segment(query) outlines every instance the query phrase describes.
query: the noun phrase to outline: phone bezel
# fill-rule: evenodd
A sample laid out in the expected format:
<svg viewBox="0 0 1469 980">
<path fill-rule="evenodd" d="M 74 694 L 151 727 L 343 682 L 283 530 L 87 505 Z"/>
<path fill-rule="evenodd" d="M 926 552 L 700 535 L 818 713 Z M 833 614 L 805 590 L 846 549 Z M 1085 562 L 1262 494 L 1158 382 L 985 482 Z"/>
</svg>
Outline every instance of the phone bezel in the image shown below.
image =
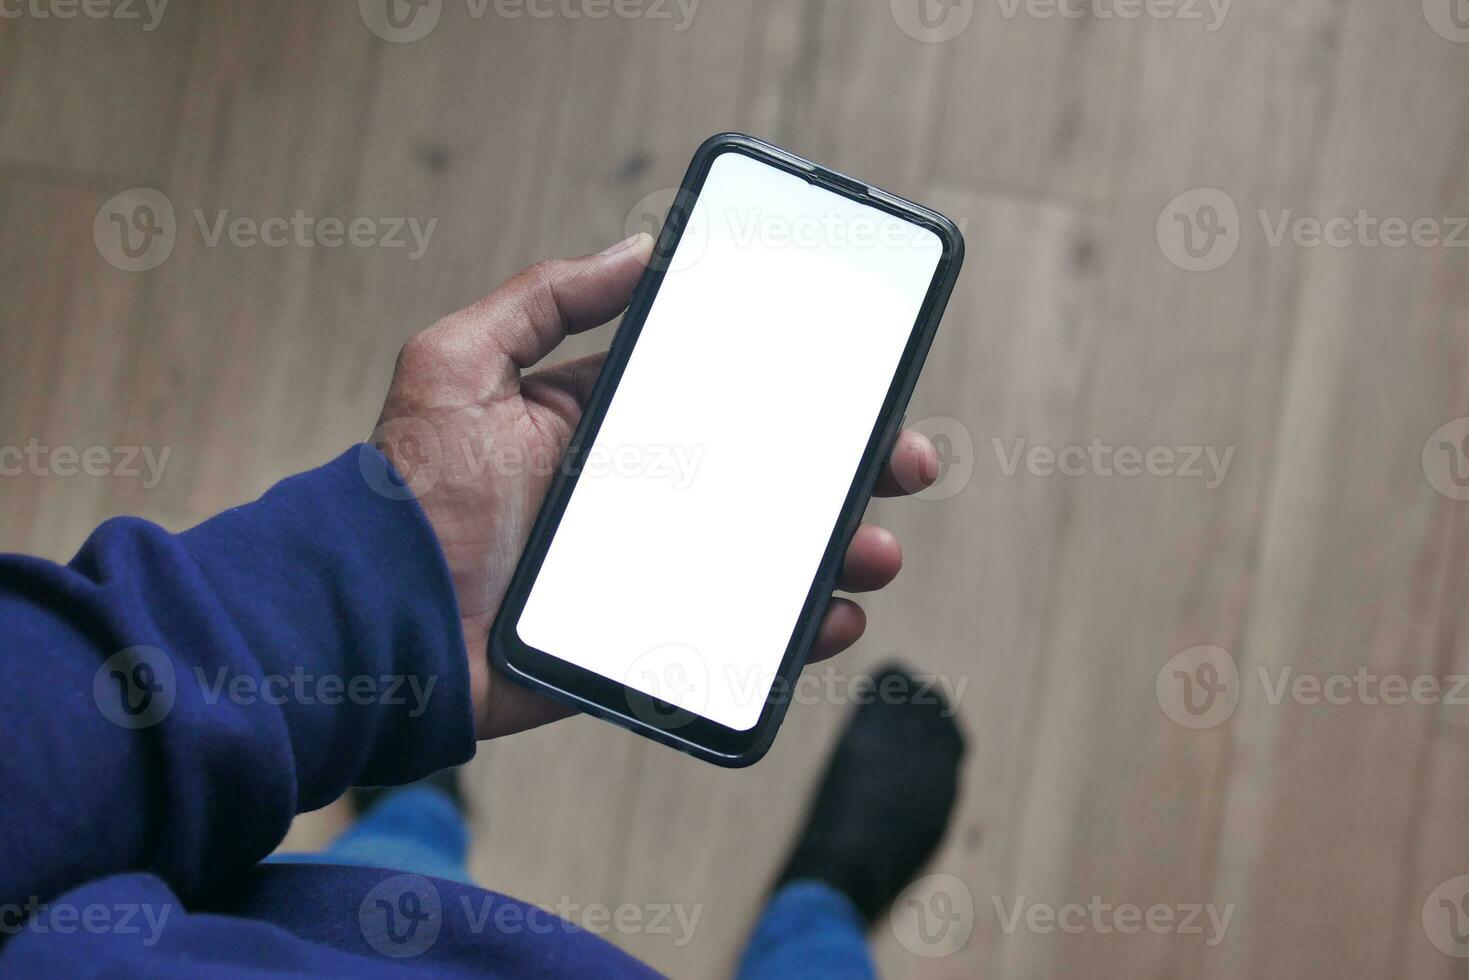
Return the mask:
<svg viewBox="0 0 1469 980">
<path fill-rule="evenodd" d="M 727 152 L 741 153 L 841 195 L 932 230 L 943 242 L 943 253 L 798 618 L 760 718 L 752 728 L 742 732 L 695 715 L 529 645 L 520 639 L 516 627 L 579 477 L 573 464 L 559 467 L 490 632 L 488 651 L 493 663 L 512 680 L 603 719 L 710 762 L 727 767 L 751 766 L 771 747 L 835 586 L 848 542 L 859 524 L 882 468 L 901 428 L 904 412 L 963 262 L 964 244 L 959 227 L 938 212 L 887 193 L 747 135 L 726 132 L 706 140 L 696 151 L 656 244 L 653 259 L 637 287 L 568 449 L 566 460 L 580 459 L 583 447 L 593 444 L 705 179 L 715 159 Z"/>
</svg>

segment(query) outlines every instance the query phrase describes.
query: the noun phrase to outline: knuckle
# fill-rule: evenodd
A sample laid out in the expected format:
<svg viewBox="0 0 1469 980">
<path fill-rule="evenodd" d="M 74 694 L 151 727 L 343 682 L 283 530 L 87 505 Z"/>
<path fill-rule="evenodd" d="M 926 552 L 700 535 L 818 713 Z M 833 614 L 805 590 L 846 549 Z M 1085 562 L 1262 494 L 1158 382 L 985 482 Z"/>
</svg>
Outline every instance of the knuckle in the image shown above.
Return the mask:
<svg viewBox="0 0 1469 980">
<path fill-rule="evenodd" d="M 548 283 L 554 280 L 563 267 L 564 261 L 557 258 L 550 258 L 537 261 L 525 270 L 525 274 L 534 281 L 540 283 Z"/>
<path fill-rule="evenodd" d="M 412 336 L 402 345 L 397 358 L 396 370 L 402 372 L 412 372 L 431 364 L 438 356 L 438 342 L 431 331 L 423 331 Z"/>
</svg>

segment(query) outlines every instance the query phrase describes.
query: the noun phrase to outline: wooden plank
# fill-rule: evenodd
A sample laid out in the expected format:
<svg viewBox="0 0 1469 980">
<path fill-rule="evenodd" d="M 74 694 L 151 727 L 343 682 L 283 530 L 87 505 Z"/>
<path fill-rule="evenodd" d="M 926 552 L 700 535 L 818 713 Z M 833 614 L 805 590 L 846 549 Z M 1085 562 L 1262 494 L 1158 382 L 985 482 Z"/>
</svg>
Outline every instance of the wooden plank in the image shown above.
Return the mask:
<svg viewBox="0 0 1469 980">
<path fill-rule="evenodd" d="M 945 67 L 943 46 L 920 43 L 902 32 L 886 10 L 813 0 L 782 0 L 764 5 L 747 71 L 750 94 L 744 123 L 751 132 L 819 162 L 907 197 L 917 196 L 929 156 L 938 87 Z"/>
<path fill-rule="evenodd" d="M 1469 873 L 1469 848 L 1464 839 L 1462 819 L 1469 802 L 1469 709 L 1460 697 L 1449 697 L 1460 678 L 1469 674 L 1469 619 L 1462 613 L 1464 589 L 1469 588 L 1469 521 L 1462 500 L 1434 500 L 1432 525 L 1438 533 L 1425 547 L 1438 552 L 1436 601 L 1424 625 L 1431 631 L 1438 673 L 1449 685 L 1443 702 L 1426 711 L 1415 712 L 1412 722 L 1426 723 L 1412 800 L 1412 838 L 1406 851 L 1401 880 L 1393 898 L 1398 923 L 1387 961 L 1402 975 L 1429 978 L 1462 977 L 1466 950 L 1456 942 L 1464 930 L 1462 876 Z M 1469 318 L 1462 305 L 1451 329 L 1455 348 L 1462 354 L 1469 336 Z M 1454 383 L 1456 411 L 1469 410 L 1462 371 Z M 1443 907 L 1443 901 L 1458 902 L 1458 910 Z"/>
<path fill-rule="evenodd" d="M 275 2 L 244 7 L 217 2 L 203 7 L 168 180 L 162 188 L 176 212 L 177 240 L 171 258 L 149 273 L 150 303 L 144 329 L 129 351 L 136 380 L 127 417 L 129 433 L 174 445 L 176 472 L 161 496 L 166 506 L 205 514 L 252 498 L 286 474 L 323 461 L 342 444 L 321 438 L 334 407 L 322 397 L 321 366 L 331 355 L 322 325 L 335 321 L 341 278 L 363 249 L 302 246 L 317 241 L 314 230 L 269 232 L 279 248 L 252 234 L 236 237 L 228 224 L 244 218 L 261 229 L 270 221 L 352 219 L 353 191 L 360 162 L 365 101 L 377 40 L 366 30 L 355 7 Z M 358 420 L 364 435 L 372 420 Z"/>
<path fill-rule="evenodd" d="M 1435 493 L 1422 456 L 1431 432 L 1469 410 L 1465 384 L 1466 297 L 1454 291 L 1466 272 L 1461 251 L 1410 246 L 1314 248 L 1306 256 L 1298 339 L 1292 356 L 1251 625 L 1242 642 L 1242 666 L 1278 677 L 1285 667 L 1309 676 L 1432 677 L 1462 669 L 1463 505 Z M 1435 886 L 1469 868 L 1462 837 L 1462 751 L 1440 738 L 1449 708 L 1416 704 L 1369 703 L 1354 692 L 1343 705 L 1262 704 L 1257 678 L 1246 677 L 1251 695 L 1235 721 L 1236 743 L 1219 843 L 1219 890 L 1241 901 L 1241 929 L 1212 972 L 1216 975 L 1462 976 L 1462 965 L 1428 945 L 1420 915 Z M 1319 179 L 1301 206 L 1310 214 L 1436 219 L 1469 213 L 1463 183 L 1465 88 L 1469 50 L 1432 34 L 1419 11 L 1360 2 L 1345 11 L 1339 84 Z M 1438 93 L 1439 111 L 1404 111 L 1428 93 Z M 1373 69 L 1385 59 L 1398 68 L 1389 74 Z"/>
<path fill-rule="evenodd" d="M 964 10 L 972 10 L 972 20 L 957 37 L 932 46 L 948 48 L 952 66 L 936 132 L 938 147 L 933 178 L 958 186 L 1050 196 L 1091 205 L 1106 202 L 1119 155 L 1128 151 L 1127 126 L 1136 98 L 1135 76 L 1128 71 L 1144 32 L 1155 30 L 1161 39 L 1181 47 L 1214 43 L 1215 36 L 1195 22 L 1098 19 L 1086 3 L 1067 5 L 1086 14 L 1079 18 L 1034 16 L 1027 11 L 1056 5 L 1003 1 L 945 5 L 946 17 L 960 18 Z"/>
<path fill-rule="evenodd" d="M 377 63 L 353 209 L 357 214 L 411 217 L 434 227 L 428 250 L 416 261 L 390 250 L 365 250 L 354 257 L 341 284 L 341 314 L 324 331 L 329 343 L 324 386 L 333 407 L 332 435 L 339 443 L 364 438 L 378 415 L 400 344 L 442 316 L 471 304 L 535 258 L 525 239 L 539 233 L 537 200 L 544 182 L 546 142 L 564 87 L 571 28 L 566 20 L 501 19 L 490 5 L 484 17 L 474 18 L 468 5 L 450 3 L 429 35 L 408 44 L 374 40 Z"/>
<path fill-rule="evenodd" d="M 937 499 L 876 503 L 871 518 L 899 532 L 910 566 L 893 588 L 865 602 L 872 618 L 868 646 L 938 676 L 946 690 L 957 693 L 958 717 L 969 739 L 962 794 L 945 846 L 928 871 L 960 878 L 979 912 L 1006 881 L 1010 855 L 1020 836 L 1015 803 L 1027 783 L 1026 761 L 1046 658 L 1047 587 L 1069 523 L 1068 489 L 1061 482 L 1006 468 L 1017 441 L 1054 446 L 1071 443 L 1079 404 L 1085 398 L 1087 366 L 1095 355 L 1102 223 L 1095 216 L 1060 207 L 939 189 L 932 197 L 948 214 L 968 218 L 965 283 L 933 353 L 909 417 L 953 458 Z M 985 974 L 999 937 L 993 917 L 977 914 L 969 940 L 951 957 L 928 959 L 941 945 L 906 946 L 896 938 L 911 909 L 902 904 L 876 945 L 884 976 L 957 977 Z M 965 485 L 966 455 L 975 468 Z"/>
<path fill-rule="evenodd" d="M 34 4 L 12 6 L 21 16 L 0 19 L 0 158 L 65 171 L 118 175 L 143 184 L 160 180 L 171 149 L 197 5 L 182 3 L 155 3 L 151 7 L 143 3 L 97 7 L 101 11 L 129 16 L 90 17 L 74 6 L 68 19 L 56 16 L 58 5 Z"/>
<path fill-rule="evenodd" d="M 146 476 L 130 477 L 118 447 L 112 407 L 128 383 L 116 350 L 137 323 L 143 280 L 105 264 L 92 238 L 93 220 L 109 194 L 97 189 L 26 178 L 9 171 L 0 174 L 0 212 L 8 216 L 0 230 L 0 281 L 9 284 L 0 300 L 0 363 L 5 366 L 4 384 L 0 384 L 0 418 L 3 422 L 5 455 L 0 484 L 6 506 L 0 509 L 0 550 L 29 552 L 56 560 L 68 560 L 97 521 L 115 511 L 122 484 L 132 483 L 134 493 L 142 493 Z M 106 452 L 106 461 L 94 460 L 94 476 L 81 469 L 79 461 L 54 455 L 61 446 L 83 453 L 95 447 Z"/>
<path fill-rule="evenodd" d="M 755 24 L 755 6 L 747 3 L 702 4 L 684 31 L 675 33 L 673 22 L 615 18 L 574 21 L 573 42 L 564 71 L 563 100 L 555 110 L 554 127 L 545 154 L 544 210 L 531 236 L 528 254 L 539 257 L 588 253 L 659 222 L 697 146 L 708 136 L 744 126 L 747 96 L 740 84 L 747 70 L 746 49 Z M 613 327 L 573 337 L 555 356 L 569 358 L 606 348 Z"/>
<path fill-rule="evenodd" d="M 1097 897 L 1112 906 L 1213 904 L 1220 914 L 1240 897 L 1215 886 L 1216 797 L 1227 756 L 1228 730 L 1193 731 L 1171 721 L 1154 698 L 1158 674 L 1175 653 L 1207 643 L 1238 651 L 1243 633 L 1272 431 L 1282 395 L 1281 365 L 1289 347 L 1300 259 L 1244 233 L 1233 261 L 1207 274 L 1185 271 L 1169 261 L 1158 225 L 1171 196 L 1192 188 L 1218 187 L 1238 198 L 1242 210 L 1299 203 L 1311 181 L 1331 79 L 1336 6 L 1322 2 L 1298 5 L 1284 21 L 1274 9 L 1235 7 L 1226 28 L 1211 34 L 1175 30 L 1178 24 L 1148 23 L 1140 73 L 1136 133 L 1117 174 L 1114 212 L 1096 246 L 1107 270 L 1097 301 L 1097 355 L 1088 368 L 1088 392 L 1074 430 L 1077 444 L 1169 450 L 1179 467 L 1192 446 L 1235 455 L 1223 476 L 1119 476 L 1120 456 L 1069 482 L 1069 527 L 1046 602 L 1052 622 L 1044 639 L 1044 678 L 1025 764 L 1032 774 L 1014 814 L 1018 835 L 1002 891 L 979 897 L 977 915 L 999 920 L 995 905 L 1058 908 Z M 1178 975 L 1205 955 L 1205 936 L 1142 929 L 1133 935 L 1086 926 L 1076 933 L 1029 927 L 1023 922 L 998 940 L 993 972 L 1005 975 Z"/>
</svg>

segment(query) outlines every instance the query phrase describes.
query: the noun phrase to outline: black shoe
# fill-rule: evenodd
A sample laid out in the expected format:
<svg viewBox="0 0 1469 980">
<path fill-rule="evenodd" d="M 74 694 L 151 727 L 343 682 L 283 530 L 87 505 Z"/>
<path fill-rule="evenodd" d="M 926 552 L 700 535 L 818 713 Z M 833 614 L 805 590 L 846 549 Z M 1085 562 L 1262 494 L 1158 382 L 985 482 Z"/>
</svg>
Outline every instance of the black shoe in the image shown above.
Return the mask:
<svg viewBox="0 0 1469 980">
<path fill-rule="evenodd" d="M 887 908 L 933 855 L 948 823 L 955 799 L 964 740 L 949 705 L 935 686 L 924 687 L 898 666 L 889 666 L 861 688 L 866 703 L 859 703 L 835 748 L 795 848 L 775 886 L 811 878 L 831 885 L 851 899 L 869 927 Z"/>
<path fill-rule="evenodd" d="M 418 781 L 409 785 L 435 788 L 446 794 L 461 813 L 467 813 L 467 808 L 458 779 L 459 767 L 455 766 L 437 771 Z M 402 787 L 354 787 L 349 790 L 348 795 L 358 815 L 364 814 L 384 796 Z"/>
</svg>

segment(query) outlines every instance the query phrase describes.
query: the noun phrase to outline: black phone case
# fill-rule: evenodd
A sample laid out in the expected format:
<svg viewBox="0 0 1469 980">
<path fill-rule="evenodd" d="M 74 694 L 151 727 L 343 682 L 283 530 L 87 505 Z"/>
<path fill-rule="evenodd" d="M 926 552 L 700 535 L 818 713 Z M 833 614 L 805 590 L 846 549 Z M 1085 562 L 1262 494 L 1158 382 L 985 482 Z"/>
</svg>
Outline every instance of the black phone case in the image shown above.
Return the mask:
<svg viewBox="0 0 1469 980">
<path fill-rule="evenodd" d="M 660 234 L 651 263 L 635 291 L 567 453 L 567 460 L 581 459 L 583 447 L 592 445 L 714 158 L 729 151 L 746 154 L 834 192 L 928 228 L 944 243 L 943 255 L 800 614 L 758 723 L 747 732 L 734 731 L 526 645 L 515 628 L 579 476 L 572 466 L 561 466 L 542 506 L 490 634 L 488 652 L 494 665 L 515 682 L 691 755 L 725 767 L 744 767 L 759 761 L 772 745 L 834 588 L 849 541 L 859 525 L 882 467 L 901 430 L 903 415 L 962 265 L 964 245 L 960 229 L 944 216 L 744 134 L 726 133 L 707 139 L 696 152 Z"/>
</svg>

